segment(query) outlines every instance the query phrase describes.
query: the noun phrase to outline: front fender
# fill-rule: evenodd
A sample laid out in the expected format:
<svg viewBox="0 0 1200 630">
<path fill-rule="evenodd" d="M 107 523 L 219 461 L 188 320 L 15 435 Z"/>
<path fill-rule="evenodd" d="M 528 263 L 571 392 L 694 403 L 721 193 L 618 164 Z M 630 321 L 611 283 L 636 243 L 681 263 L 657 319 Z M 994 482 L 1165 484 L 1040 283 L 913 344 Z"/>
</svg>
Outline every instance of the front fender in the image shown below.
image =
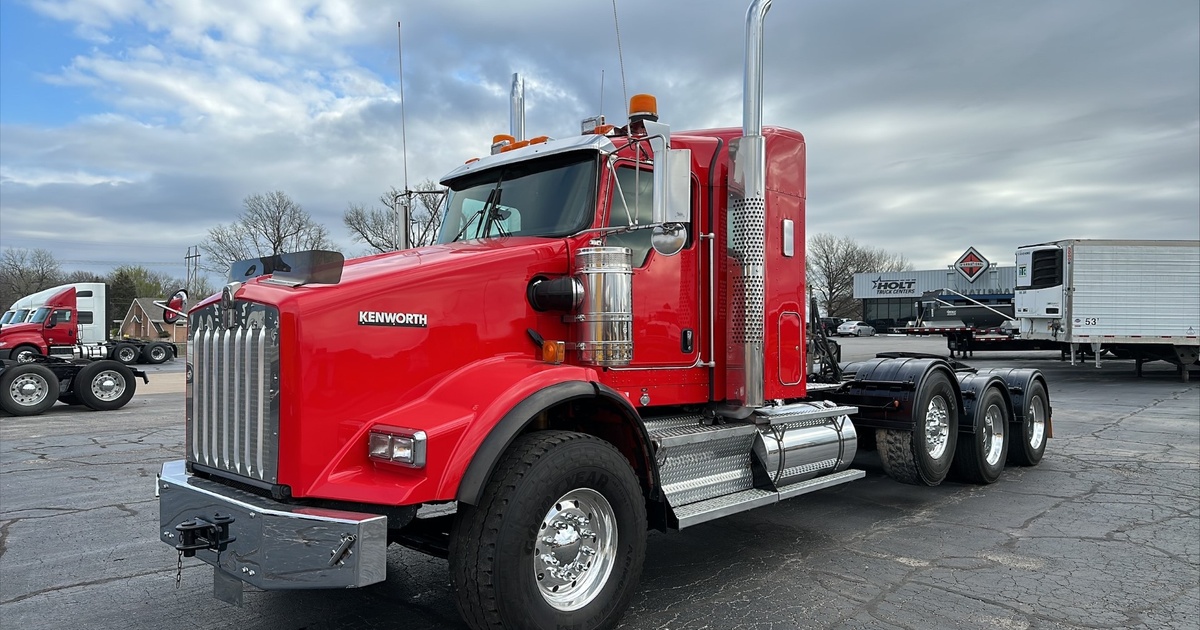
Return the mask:
<svg viewBox="0 0 1200 630">
<path fill-rule="evenodd" d="M 19 346 L 26 345 L 34 346 L 42 355 L 48 355 L 48 348 L 43 337 L 41 335 L 23 331 L 0 335 L 0 342 L 3 342 L 3 351 L 6 355 L 11 354 L 12 350 Z"/>
<path fill-rule="evenodd" d="M 502 418 L 521 403 L 540 391 L 549 389 L 571 397 L 597 394 L 593 383 L 599 379 L 596 370 L 577 366 L 547 364 L 524 356 L 500 355 L 463 366 L 433 385 L 424 395 L 361 423 L 328 465 L 309 486 L 295 495 L 389 505 L 407 505 L 456 499 L 461 481 L 478 450 Z M 417 470 L 369 460 L 366 455 L 367 435 L 371 428 L 380 425 L 420 429 L 427 434 L 426 466 Z"/>
</svg>

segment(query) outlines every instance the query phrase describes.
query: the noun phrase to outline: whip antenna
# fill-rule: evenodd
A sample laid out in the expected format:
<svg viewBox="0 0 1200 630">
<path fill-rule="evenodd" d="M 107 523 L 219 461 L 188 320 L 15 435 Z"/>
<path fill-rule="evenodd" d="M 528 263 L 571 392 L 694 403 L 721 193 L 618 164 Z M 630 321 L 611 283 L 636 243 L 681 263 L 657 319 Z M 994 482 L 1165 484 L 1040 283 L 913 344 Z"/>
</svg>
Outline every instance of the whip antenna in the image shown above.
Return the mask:
<svg viewBox="0 0 1200 630">
<path fill-rule="evenodd" d="M 619 22 L 617 18 L 617 9 L 616 0 L 613 0 L 614 23 L 616 34 L 618 50 L 618 54 L 621 74 L 624 103 L 628 105 L 628 96 L 625 81 L 625 73 L 623 63 L 623 56 L 621 46 L 621 41 L 619 29 Z"/>
<path fill-rule="evenodd" d="M 402 48 L 401 22 L 397 21 L 399 86 L 401 101 L 402 167 L 403 181 L 403 195 L 406 208 L 411 208 L 411 193 L 409 186 L 407 171 L 406 126 L 405 108 L 406 104 L 403 86 L 404 82 L 403 77 Z M 407 245 L 409 226 L 400 226 L 401 214 L 396 207 L 397 220 L 396 231 L 396 244 L 399 249 L 404 249 Z M 407 217 L 410 213 L 406 212 L 402 215 Z"/>
</svg>

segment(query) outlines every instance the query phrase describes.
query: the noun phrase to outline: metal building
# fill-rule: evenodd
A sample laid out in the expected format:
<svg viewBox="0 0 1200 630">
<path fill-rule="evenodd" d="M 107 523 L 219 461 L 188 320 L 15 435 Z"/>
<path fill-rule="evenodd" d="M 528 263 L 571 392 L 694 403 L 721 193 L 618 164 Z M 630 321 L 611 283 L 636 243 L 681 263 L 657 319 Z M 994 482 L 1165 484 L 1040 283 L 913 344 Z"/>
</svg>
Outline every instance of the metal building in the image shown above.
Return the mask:
<svg viewBox="0 0 1200 630">
<path fill-rule="evenodd" d="M 922 298 L 929 299 L 933 297 L 952 304 L 964 304 L 969 301 L 958 294 L 969 296 L 973 300 L 990 305 L 1011 305 L 1016 281 L 1016 266 L 997 266 L 990 263 L 972 247 L 946 268 L 930 270 L 855 274 L 853 285 L 853 298 L 862 300 L 862 319 L 872 324 L 881 331 L 892 327 L 900 327 L 917 316 Z"/>
</svg>

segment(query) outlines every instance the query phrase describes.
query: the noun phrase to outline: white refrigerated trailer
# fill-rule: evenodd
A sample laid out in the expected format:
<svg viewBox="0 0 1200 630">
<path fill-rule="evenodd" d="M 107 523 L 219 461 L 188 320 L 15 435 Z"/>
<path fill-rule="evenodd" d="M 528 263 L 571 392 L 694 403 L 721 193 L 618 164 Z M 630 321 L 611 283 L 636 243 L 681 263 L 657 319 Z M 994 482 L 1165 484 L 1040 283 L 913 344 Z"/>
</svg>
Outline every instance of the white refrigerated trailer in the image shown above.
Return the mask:
<svg viewBox="0 0 1200 630">
<path fill-rule="evenodd" d="M 1017 276 L 1014 304 L 1021 339 L 1057 341 L 1068 345 L 1073 364 L 1078 350 L 1088 349 L 1098 365 L 1103 350 L 1119 358 L 1135 359 L 1139 376 L 1143 361 L 1163 360 L 1177 365 L 1184 380 L 1200 355 L 1200 240 L 1170 240 L 1158 241 L 1073 239 L 1020 247 L 1016 252 Z"/>
</svg>

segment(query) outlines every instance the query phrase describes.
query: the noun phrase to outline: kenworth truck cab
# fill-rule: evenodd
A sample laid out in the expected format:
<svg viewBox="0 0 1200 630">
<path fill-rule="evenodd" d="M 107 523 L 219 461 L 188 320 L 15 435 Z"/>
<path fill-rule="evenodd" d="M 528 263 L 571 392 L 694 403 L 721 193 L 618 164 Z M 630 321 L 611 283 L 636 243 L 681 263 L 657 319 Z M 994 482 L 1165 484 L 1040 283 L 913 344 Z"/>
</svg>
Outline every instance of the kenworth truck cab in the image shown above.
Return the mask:
<svg viewBox="0 0 1200 630">
<path fill-rule="evenodd" d="M 234 265 L 242 277 L 189 311 L 185 459 L 164 464 L 158 482 L 161 539 L 184 557 L 194 556 L 213 566 L 216 596 L 239 603 L 245 582 L 266 590 L 361 587 L 385 580 L 389 542 L 448 558 L 458 608 L 470 627 L 601 628 L 615 625 L 637 587 L 649 528 L 676 530 L 861 478 L 865 472 L 850 467 L 858 448 L 877 447 L 887 474 L 906 484 L 937 485 L 949 475 L 979 484 L 995 481 L 1007 462 L 1030 466 L 1041 460 L 1051 428 L 1046 382 L 1037 370 L 961 370 L 939 357 L 891 356 L 809 371 L 804 305 L 805 141 L 799 132 L 761 125 L 761 24 L 770 2 L 755 0 L 748 13 L 744 127 L 675 132 L 658 120 L 653 97 L 634 96 L 625 126 L 590 122 L 579 136 L 558 139 L 497 136 L 491 152 L 448 173 L 444 227 L 437 245 L 346 261 L 333 252 L 309 252 Z"/>
</svg>

